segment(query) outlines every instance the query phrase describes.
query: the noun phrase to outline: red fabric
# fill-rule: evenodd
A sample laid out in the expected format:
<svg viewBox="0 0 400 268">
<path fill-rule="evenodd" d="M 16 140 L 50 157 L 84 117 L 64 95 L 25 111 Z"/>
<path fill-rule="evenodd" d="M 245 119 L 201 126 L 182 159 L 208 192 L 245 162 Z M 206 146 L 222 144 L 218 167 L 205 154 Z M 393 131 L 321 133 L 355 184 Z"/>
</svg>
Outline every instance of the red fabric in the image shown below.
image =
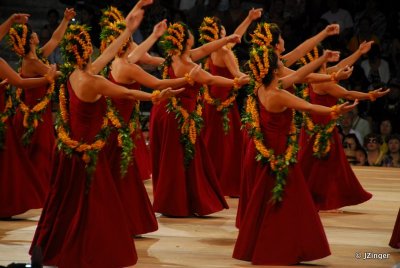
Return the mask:
<svg viewBox="0 0 400 268">
<path fill-rule="evenodd" d="M 169 113 L 166 111 L 167 100 L 157 105 L 153 106 L 151 115 L 150 128 L 150 144 L 152 156 L 153 170 L 153 181 L 154 201 L 153 205 L 155 211 L 166 215 L 175 216 L 207 215 L 221 210 L 228 207 L 223 195 L 205 144 L 202 137 L 198 136 L 195 145 L 195 155 L 188 167 L 184 167 L 184 148 L 180 140 L 181 136 L 177 121 L 173 112 Z M 190 112 L 194 111 L 196 104 L 196 98 L 200 88 L 199 83 L 192 86 L 186 85 L 186 90 L 178 95 L 183 107 Z M 170 78 L 176 77 L 170 68 Z"/>
<path fill-rule="evenodd" d="M 105 150 L 110 166 L 111 172 L 115 180 L 120 197 L 125 208 L 125 213 L 129 221 L 129 226 L 132 234 L 135 235 L 156 231 L 158 226 L 154 211 L 141 177 L 140 174 L 140 166 L 147 163 L 142 163 L 143 159 L 137 159 L 137 155 L 135 153 L 133 161 L 129 166 L 126 174 L 122 179 L 120 172 L 120 162 L 122 149 L 118 146 L 117 135 L 117 131 L 114 130 L 109 137 Z M 112 102 L 119 113 L 127 124 L 134 108 L 136 101 L 123 99 L 113 99 Z M 140 86 L 136 83 L 128 85 L 118 84 L 135 90 Z M 110 74 L 109 80 L 116 83 Z M 133 133 L 131 138 L 135 138 L 136 133 Z M 134 140 L 136 145 L 139 140 Z M 135 148 L 133 152 L 138 152 Z"/>
<path fill-rule="evenodd" d="M 240 188 L 241 168 L 242 134 L 240 130 L 241 124 L 238 107 L 235 101 L 228 114 L 229 122 L 229 132 L 225 135 L 222 122 L 222 113 L 216 110 L 216 107 L 208 104 L 204 101 L 203 119 L 204 117 L 204 128 L 202 134 L 214 167 L 222 189 L 223 194 L 227 196 L 239 196 Z M 232 89 L 231 87 L 225 87 L 209 86 L 209 92 L 211 97 L 220 99 L 223 101 L 227 99 Z M 233 77 L 227 68 L 215 66 L 209 58 L 210 74 L 226 77 L 232 79 Z"/>
<path fill-rule="evenodd" d="M 363 189 L 350 166 L 346 158 L 337 129 L 335 128 L 332 134 L 331 145 L 331 149 L 327 157 L 320 159 L 313 156 L 313 145 L 315 137 L 310 138 L 303 128 L 300 135 L 300 149 L 298 159 L 302 170 L 317 208 L 320 210 L 329 210 L 362 203 L 370 199 L 372 195 Z M 318 104 L 329 107 L 337 103 L 337 99 L 329 95 L 317 95 L 310 87 L 310 99 L 311 103 Z M 327 124 L 330 120 L 330 116 L 314 115 L 312 115 L 314 124 Z"/>
<path fill-rule="evenodd" d="M 392 235 L 390 240 L 389 245 L 394 248 L 400 248 L 400 208 L 399 210 L 396 221 L 394 226 Z"/>
<path fill-rule="evenodd" d="M 328 243 L 320 220 L 301 172 L 297 165 L 290 166 L 285 185 L 283 199 L 280 203 L 274 204 L 271 201 L 272 192 L 276 179 L 268 166 L 260 162 L 256 162 L 254 171 L 246 168 L 250 173 L 244 179 L 249 185 L 248 201 L 244 216 L 241 220 L 238 237 L 234 248 L 233 257 L 239 259 L 249 261 L 258 265 L 290 265 L 305 261 L 315 260 L 330 255 Z M 287 140 L 287 135 L 289 131 L 292 117 L 292 109 L 279 113 L 270 113 L 261 107 L 260 112 L 260 122 L 266 146 L 273 149 L 276 154 L 282 154 L 286 150 Z M 246 158 L 254 159 L 255 155 L 254 143 L 251 139 L 248 147 Z"/>
<path fill-rule="evenodd" d="M 42 115 L 41 120 L 31 137 L 29 145 L 24 146 L 30 160 L 35 167 L 43 182 L 42 184 L 46 186 L 46 192 L 48 191 L 52 162 L 51 158 L 55 143 L 55 136 L 51 105 L 50 103 Z M 38 102 L 42 98 L 47 94 L 47 85 L 42 87 L 34 88 L 24 90 L 24 95 L 23 100 L 28 107 L 33 108 Z M 14 119 L 15 130 L 20 140 L 27 129 L 23 125 L 24 114 L 18 109 Z"/>
<path fill-rule="evenodd" d="M 36 230 L 31 249 L 36 246 L 42 248 L 44 264 L 65 268 L 75 267 L 86 268 L 99 267 L 103 268 L 116 267 L 123 267 L 135 264 L 137 260 L 137 255 L 125 215 L 125 208 L 121 200 L 109 167 L 104 150 L 98 154 L 98 161 L 89 189 L 86 185 L 87 177 L 85 167 L 80 155 L 75 154 L 68 156 L 61 152 L 56 152 L 54 156 L 54 163 L 51 175 L 52 185 Z M 68 83 L 71 136 L 75 139 L 91 143 L 101 127 L 106 109 L 106 104 L 103 97 L 97 101 L 92 103 L 84 102 L 78 99 Z"/>
<path fill-rule="evenodd" d="M 0 149 L 0 218 L 5 217 L 9 217 L 23 213 L 28 210 L 43 207 L 44 201 L 47 193 L 48 185 L 37 173 L 21 143 L 15 132 L 14 125 L 12 122 L 12 118 L 8 118 L 6 122 L 6 130 L 4 144 L 4 149 Z M 0 87 L 0 111 L 4 112 L 5 102 L 5 89 Z"/>
</svg>

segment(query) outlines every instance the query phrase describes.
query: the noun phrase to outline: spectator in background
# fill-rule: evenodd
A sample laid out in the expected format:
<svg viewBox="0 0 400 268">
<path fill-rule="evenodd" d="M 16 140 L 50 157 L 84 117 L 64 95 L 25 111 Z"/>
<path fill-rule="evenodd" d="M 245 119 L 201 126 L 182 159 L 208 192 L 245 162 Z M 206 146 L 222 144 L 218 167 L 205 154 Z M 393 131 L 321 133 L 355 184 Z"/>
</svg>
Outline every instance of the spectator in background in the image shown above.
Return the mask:
<svg viewBox="0 0 400 268">
<path fill-rule="evenodd" d="M 400 80 L 398 79 L 392 79 L 389 83 L 388 87 L 391 89 L 388 95 L 386 96 L 385 101 L 382 112 L 385 116 L 391 120 L 393 129 L 393 132 L 398 133 L 400 133 Z"/>
<path fill-rule="evenodd" d="M 384 86 L 389 82 L 390 76 L 390 71 L 389 66 L 387 61 L 381 58 L 381 52 L 379 44 L 373 44 L 370 50 L 367 55 L 368 59 L 363 60 L 361 63 L 361 67 L 363 68 L 364 72 L 370 83 L 370 89 L 376 89 Z"/>
<path fill-rule="evenodd" d="M 347 46 L 347 47 L 351 52 L 355 52 L 359 47 L 360 44 L 364 41 L 374 41 L 374 43 L 379 45 L 380 43 L 380 39 L 372 32 L 371 27 L 370 28 L 372 22 L 370 18 L 366 16 L 361 18 L 360 17 L 359 25 L 359 29 L 353 36 L 350 40 Z"/>
<path fill-rule="evenodd" d="M 370 22 L 368 26 L 372 33 L 372 34 L 376 35 L 379 39 L 383 38 L 386 31 L 387 25 L 386 17 L 378 8 L 378 4 L 377 0 L 367 0 L 365 3 L 365 9 L 357 13 L 354 18 L 354 29 L 357 34 L 361 29 L 361 25 L 362 21 L 365 17 L 369 18 L 369 22 Z"/>
<path fill-rule="evenodd" d="M 364 139 L 364 147 L 366 148 L 367 152 L 367 162 L 369 166 L 381 166 L 384 155 L 380 150 L 380 146 L 382 142 L 380 135 L 373 133 L 369 133 Z"/>
<path fill-rule="evenodd" d="M 353 112 L 352 125 L 352 129 L 356 130 L 355 131 L 359 132 L 360 136 L 360 141 L 363 141 L 365 136 L 370 133 L 371 133 L 371 129 L 370 124 L 367 120 L 359 116 L 359 113 L 357 107 L 351 112 Z"/>
<path fill-rule="evenodd" d="M 356 156 L 356 152 L 357 150 L 362 148 L 362 147 L 356 135 L 354 134 L 349 134 L 344 137 L 343 145 L 345 154 L 347 159 L 349 163 L 353 165 L 354 164 L 357 162 Z"/>
<path fill-rule="evenodd" d="M 339 121 L 344 137 L 345 137 L 349 134 L 354 134 L 357 138 L 360 144 L 362 140 L 360 134 L 356 129 L 355 131 L 352 127 L 354 115 L 353 111 L 350 111 L 342 115 L 340 122 Z"/>
<path fill-rule="evenodd" d="M 400 167 L 400 135 L 391 135 L 387 137 L 388 151 L 385 155 L 383 161 L 383 166 L 388 167 Z"/>
<path fill-rule="evenodd" d="M 362 148 L 357 149 L 355 154 L 356 158 L 355 166 L 367 166 L 369 165 L 367 161 L 367 153 L 364 148 L 360 147 Z"/>
<path fill-rule="evenodd" d="M 322 14 L 321 18 L 327 20 L 330 24 L 335 23 L 336 23 L 340 25 L 340 34 L 342 38 L 346 39 L 347 37 L 351 35 L 353 28 L 353 20 L 349 11 L 339 7 L 338 0 L 328 0 L 327 3 L 329 10 L 323 14 Z"/>
<path fill-rule="evenodd" d="M 379 127 L 379 132 L 381 137 L 382 143 L 380 149 L 382 153 L 382 154 L 386 154 L 388 150 L 388 145 L 386 141 L 388 137 L 392 134 L 392 124 L 390 120 L 389 119 L 385 119 L 381 121 Z"/>
</svg>

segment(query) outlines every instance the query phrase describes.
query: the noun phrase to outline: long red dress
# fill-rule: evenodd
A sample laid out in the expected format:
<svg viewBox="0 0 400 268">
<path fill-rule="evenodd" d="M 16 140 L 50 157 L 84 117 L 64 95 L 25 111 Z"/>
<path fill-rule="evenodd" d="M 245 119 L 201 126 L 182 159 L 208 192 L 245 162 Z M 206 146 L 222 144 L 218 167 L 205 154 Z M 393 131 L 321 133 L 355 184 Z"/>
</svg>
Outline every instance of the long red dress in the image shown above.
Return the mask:
<svg viewBox="0 0 400 268">
<path fill-rule="evenodd" d="M 217 111 L 216 107 L 205 102 L 203 117 L 204 119 L 204 128 L 202 134 L 210 156 L 215 168 L 216 173 L 220 183 L 223 194 L 227 196 L 239 196 L 240 190 L 241 166 L 242 154 L 241 156 L 242 144 L 241 121 L 238 108 L 236 101 L 234 101 L 233 105 L 230 109 L 228 114 L 229 122 L 229 132 L 225 133 L 223 128 L 222 117 L 222 113 Z M 217 98 L 223 101 L 229 97 L 229 93 L 233 90 L 231 87 L 225 87 L 209 86 L 209 93 L 212 98 Z M 230 72 L 226 67 L 218 67 L 213 64 L 211 58 L 209 58 L 209 72 L 213 75 L 221 76 L 232 79 L 233 77 Z"/>
<path fill-rule="evenodd" d="M 20 214 L 28 210 L 43 207 L 46 196 L 48 185 L 40 178 L 25 151 L 16 133 L 12 122 L 12 118 L 8 118 L 5 123 L 6 130 L 4 140 L 4 148 L 0 150 L 0 218 L 5 218 Z M 0 111 L 3 112 L 5 107 L 5 89 L 0 87 Z"/>
<path fill-rule="evenodd" d="M 319 159 L 313 156 L 313 147 L 315 136 L 310 139 L 303 127 L 300 136 L 300 148 L 298 157 L 300 165 L 315 203 L 318 210 L 329 210 L 362 203 L 370 199 L 372 195 L 363 189 L 350 166 L 346 158 L 336 126 L 332 133 L 331 142 L 331 148 L 329 153 L 325 158 Z M 329 107 L 334 105 L 338 102 L 335 97 L 328 95 L 318 95 L 310 87 L 309 94 L 311 103 Z M 310 116 L 315 124 L 322 124 L 326 125 L 331 119 L 330 115 L 327 116 L 314 114 Z"/>
<path fill-rule="evenodd" d="M 221 190 L 214 168 L 207 150 L 208 150 L 201 135 L 198 136 L 195 144 L 195 156 L 186 168 L 184 164 L 184 148 L 180 140 L 181 136 L 180 129 L 174 113 L 168 113 L 166 106 L 169 100 L 167 100 L 153 106 L 151 114 L 150 127 L 150 144 L 152 157 L 153 173 L 153 191 L 154 199 L 153 206 L 155 211 L 166 215 L 182 217 L 196 215 L 207 215 L 221 210 L 228 207 Z M 176 97 L 181 101 L 182 105 L 189 113 L 195 110 L 196 100 L 201 85 L 197 84 L 193 86 L 185 85 L 186 89 Z M 171 79 L 176 77 L 171 67 L 169 71 Z"/>
<path fill-rule="evenodd" d="M 65 268 L 77 267 L 84 268 L 101 267 L 99 268 L 123 267 L 135 264 L 138 261 L 134 244 L 125 214 L 125 207 L 122 203 L 104 151 L 103 149 L 98 155 L 97 163 L 89 189 L 86 187 L 87 175 L 81 155 L 74 153 L 70 157 L 63 152 L 56 151 L 54 155 L 54 163 L 51 175 L 51 189 L 49 193 L 32 242 L 31 252 L 36 247 L 40 247 L 43 255 L 43 264 Z M 71 136 L 74 139 L 92 143 L 102 124 L 106 109 L 104 96 L 95 102 L 90 103 L 79 100 L 68 82 L 69 101 L 69 109 Z"/>
<path fill-rule="evenodd" d="M 129 221 L 130 230 L 132 234 L 137 235 L 155 231 L 158 229 L 158 225 L 153 208 L 140 175 L 139 167 L 142 165 L 146 165 L 148 163 L 142 163 L 143 159 L 138 159 L 135 153 L 137 148 L 134 149 L 133 154 L 134 158 L 132 162 L 128 167 L 126 175 L 122 178 L 120 172 L 121 147 L 118 146 L 117 135 L 117 131 L 114 130 L 110 135 L 105 149 L 107 157 L 109 161 L 111 171 L 117 186 L 122 202 L 125 207 L 125 213 Z M 112 99 L 112 103 L 120 115 L 124 119 L 124 123 L 128 123 L 136 103 L 136 100 L 120 99 Z M 141 86 L 137 83 L 129 84 L 122 84 L 115 82 L 115 81 L 110 73 L 109 80 L 113 82 L 131 89 L 137 89 Z M 136 141 L 142 140 L 144 139 L 136 139 L 137 132 L 133 132 L 131 137 L 136 147 Z"/>
<path fill-rule="evenodd" d="M 293 164 L 289 168 L 282 202 L 275 204 L 271 202 L 272 191 L 276 179 L 268 165 L 258 162 L 254 170 L 249 170 L 249 178 L 245 177 L 246 182 L 250 182 L 250 191 L 244 217 L 241 219 L 238 237 L 234 248 L 233 257 L 239 259 L 251 262 L 258 265 L 290 265 L 305 261 L 310 261 L 330 255 L 328 243 L 322 225 L 306 184 L 298 165 Z M 285 152 L 288 138 L 286 134 L 289 133 L 292 117 L 292 110 L 288 109 L 280 113 L 271 113 L 260 107 L 260 122 L 266 146 L 273 149 L 276 154 L 281 154 Z M 250 140 L 247 151 L 246 158 L 254 159 L 255 155 L 254 142 Z"/>
<path fill-rule="evenodd" d="M 400 208 L 399 210 L 396 221 L 394 226 L 392 235 L 390 240 L 389 245 L 394 248 L 400 248 Z"/>
<path fill-rule="evenodd" d="M 52 163 L 52 154 L 55 142 L 55 134 L 52 116 L 51 102 L 41 116 L 41 120 L 32 135 L 29 144 L 23 147 L 26 149 L 29 158 L 32 163 L 41 177 L 48 190 L 50 182 L 50 175 Z M 46 95 L 48 86 L 43 86 L 41 87 L 28 89 L 24 90 L 24 95 L 23 100 L 26 105 L 31 108 L 35 106 L 41 98 L 42 98 Z M 23 125 L 23 121 L 24 115 L 19 108 L 14 118 L 14 124 L 17 135 L 21 139 L 26 130 Z"/>
</svg>

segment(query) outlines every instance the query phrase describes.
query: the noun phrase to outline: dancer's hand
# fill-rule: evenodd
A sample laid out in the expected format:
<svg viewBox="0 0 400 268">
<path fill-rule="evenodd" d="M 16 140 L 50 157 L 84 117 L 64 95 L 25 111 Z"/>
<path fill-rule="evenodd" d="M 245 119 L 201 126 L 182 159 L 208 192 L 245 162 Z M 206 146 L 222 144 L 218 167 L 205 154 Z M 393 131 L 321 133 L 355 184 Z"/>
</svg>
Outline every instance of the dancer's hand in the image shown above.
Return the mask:
<svg viewBox="0 0 400 268">
<path fill-rule="evenodd" d="M 169 87 L 167 88 L 162 90 L 158 96 L 157 100 L 158 102 L 162 100 L 167 99 L 176 95 L 180 93 L 185 90 L 185 88 L 181 88 L 173 90 L 171 87 Z"/>
<path fill-rule="evenodd" d="M 346 102 L 336 106 L 336 111 L 338 115 L 341 115 L 348 112 L 352 110 L 357 106 L 359 102 L 358 99 L 354 99 L 356 100 L 352 103 L 354 104 L 349 104 L 349 102 Z"/>
<path fill-rule="evenodd" d="M 0 84 L 0 88 L 2 88 L 6 87 L 9 83 L 8 84 L 8 79 L 5 79 L 1 81 Z"/>
<path fill-rule="evenodd" d="M 153 0 L 139 0 L 137 4 L 138 7 L 141 8 L 149 5 L 153 3 Z"/>
<path fill-rule="evenodd" d="M 340 58 L 340 52 L 338 51 L 324 50 L 323 58 L 324 57 L 326 61 L 327 62 L 337 62 Z"/>
<path fill-rule="evenodd" d="M 241 39 L 239 35 L 237 34 L 234 34 L 230 35 L 226 37 L 225 37 L 227 41 L 227 45 L 229 43 L 240 43 L 241 41 Z"/>
<path fill-rule="evenodd" d="M 197 65 L 191 69 L 189 73 L 189 77 L 194 80 L 194 79 L 199 73 L 202 69 L 202 65 L 200 64 Z"/>
<path fill-rule="evenodd" d="M 168 27 L 166 22 L 167 20 L 165 19 L 161 21 L 154 26 L 153 31 L 153 32 L 157 38 L 161 37 L 167 29 L 167 27 Z"/>
<path fill-rule="evenodd" d="M 353 66 L 351 67 L 350 67 L 346 65 L 346 66 L 340 69 L 339 70 L 335 75 L 335 79 L 336 81 L 348 79 L 351 75 L 354 68 Z"/>
<path fill-rule="evenodd" d="M 244 75 L 240 77 L 239 76 L 238 81 L 239 85 L 241 85 L 241 86 L 249 83 L 250 82 L 250 78 L 249 75 Z"/>
<path fill-rule="evenodd" d="M 371 45 L 375 42 L 373 41 L 363 41 L 359 46 L 358 51 L 361 55 L 365 54 L 371 49 Z"/>
<path fill-rule="evenodd" d="M 390 89 L 383 90 L 385 89 L 381 88 L 378 88 L 380 89 L 376 89 L 368 92 L 368 94 L 372 94 L 373 98 L 375 98 L 375 99 L 383 96 L 389 93 L 390 91 Z"/>
<path fill-rule="evenodd" d="M 12 23 L 18 23 L 23 24 L 27 23 L 30 16 L 29 14 L 21 13 L 16 13 L 12 15 L 11 18 Z"/>
<path fill-rule="evenodd" d="M 74 9 L 75 8 L 66 8 L 64 12 L 64 17 L 67 21 L 71 21 L 76 15 L 76 13 Z"/>
<path fill-rule="evenodd" d="M 327 26 L 326 27 L 324 30 L 326 35 L 328 36 L 335 35 L 339 34 L 340 30 L 340 28 L 339 24 L 331 24 Z"/>
<path fill-rule="evenodd" d="M 45 76 L 45 77 L 48 81 L 50 83 L 54 82 L 54 81 L 59 74 L 59 72 L 57 72 L 56 64 L 52 64 L 48 70 Z"/>
<path fill-rule="evenodd" d="M 263 9 L 261 8 L 256 9 L 252 8 L 253 9 L 249 10 L 248 17 L 251 21 L 253 21 L 261 17 Z"/>
</svg>

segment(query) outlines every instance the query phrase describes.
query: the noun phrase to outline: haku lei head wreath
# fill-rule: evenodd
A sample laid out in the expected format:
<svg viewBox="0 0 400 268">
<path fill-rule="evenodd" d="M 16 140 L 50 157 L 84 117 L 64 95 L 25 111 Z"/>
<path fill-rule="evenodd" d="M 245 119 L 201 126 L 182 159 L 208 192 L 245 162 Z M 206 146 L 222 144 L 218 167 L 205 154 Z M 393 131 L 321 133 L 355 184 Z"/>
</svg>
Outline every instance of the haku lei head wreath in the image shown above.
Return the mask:
<svg viewBox="0 0 400 268">
<path fill-rule="evenodd" d="M 259 23 L 251 36 L 252 38 L 251 43 L 252 41 L 253 46 L 272 46 L 276 45 L 279 41 L 279 37 L 281 34 L 281 32 L 278 26 L 274 23 L 260 22 L 262 23 Z"/>
<path fill-rule="evenodd" d="M 87 65 L 91 56 L 93 49 L 89 33 L 88 32 L 89 28 L 84 25 L 73 24 L 68 27 L 60 45 L 64 61 L 75 67 L 82 69 Z"/>
<path fill-rule="evenodd" d="M 11 46 L 13 51 L 21 57 L 23 57 L 29 52 L 30 48 L 30 44 L 29 40 L 32 34 L 32 30 L 30 26 L 27 24 L 15 24 L 10 28 L 9 33 L 9 42 Z"/>
<path fill-rule="evenodd" d="M 222 26 L 220 20 L 216 17 L 205 17 L 199 29 L 200 39 L 199 38 L 200 43 L 204 44 L 217 40 L 221 38 L 221 32 Z"/>
<path fill-rule="evenodd" d="M 251 71 L 250 76 L 255 80 L 256 84 L 263 84 L 268 85 L 272 81 L 273 77 L 273 71 L 278 68 L 277 62 L 278 58 L 275 52 L 272 48 L 268 48 L 267 46 L 263 46 L 259 47 L 253 47 L 250 52 L 249 66 Z"/>
<path fill-rule="evenodd" d="M 183 23 L 179 22 L 180 23 L 174 23 L 169 25 L 166 32 L 161 38 L 159 44 L 163 51 L 166 56 L 169 55 L 169 56 L 174 55 L 180 55 L 184 51 L 186 47 L 186 43 L 189 37 L 189 31 L 187 26 Z"/>
<path fill-rule="evenodd" d="M 102 16 L 100 20 L 101 29 L 100 40 L 101 40 L 100 51 L 103 52 L 122 32 L 126 29 L 126 25 L 125 20 L 121 12 L 117 8 L 113 7 L 109 7 L 108 9 L 103 10 Z M 129 39 L 121 48 L 118 54 L 119 55 L 125 52 L 131 40 Z"/>
</svg>

